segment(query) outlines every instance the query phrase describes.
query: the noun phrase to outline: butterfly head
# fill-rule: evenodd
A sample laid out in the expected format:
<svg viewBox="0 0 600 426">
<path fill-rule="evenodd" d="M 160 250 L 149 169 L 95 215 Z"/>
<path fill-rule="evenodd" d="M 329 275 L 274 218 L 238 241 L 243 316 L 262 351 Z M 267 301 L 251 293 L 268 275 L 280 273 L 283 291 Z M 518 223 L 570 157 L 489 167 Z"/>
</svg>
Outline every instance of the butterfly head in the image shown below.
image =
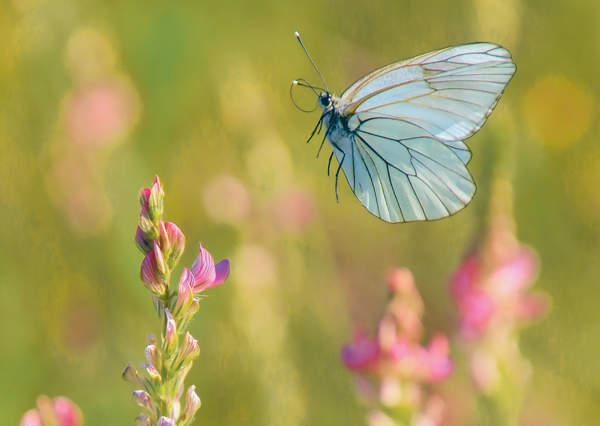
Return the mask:
<svg viewBox="0 0 600 426">
<path fill-rule="evenodd" d="M 328 92 L 324 91 L 320 94 L 319 98 L 319 102 L 320 106 L 324 109 L 328 108 L 332 103 L 332 95 Z"/>
</svg>

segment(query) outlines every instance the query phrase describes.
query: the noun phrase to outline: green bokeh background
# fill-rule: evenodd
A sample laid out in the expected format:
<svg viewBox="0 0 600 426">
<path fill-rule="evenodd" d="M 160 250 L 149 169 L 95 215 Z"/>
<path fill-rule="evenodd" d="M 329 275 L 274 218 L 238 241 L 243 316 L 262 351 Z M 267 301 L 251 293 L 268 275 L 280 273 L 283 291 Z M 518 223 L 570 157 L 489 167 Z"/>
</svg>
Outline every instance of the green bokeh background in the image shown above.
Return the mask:
<svg viewBox="0 0 600 426">
<path fill-rule="evenodd" d="M 203 301 L 191 330 L 203 351 L 189 376 L 203 402 L 196 424 L 232 425 L 363 425 L 365 410 L 355 399 L 352 377 L 339 361 L 339 349 L 350 337 L 354 323 L 373 329 L 386 303 L 385 272 L 391 265 L 411 268 L 426 304 L 425 323 L 428 331 L 453 332 L 456 316 L 447 289 L 448 278 L 485 226 L 494 175 L 513 180 L 515 216 L 519 239 L 537 250 L 543 266 L 535 287 L 546 291 L 554 301 L 549 315 L 522 333 L 522 355 L 532 361 L 533 375 L 525 409 L 534 413 L 528 425 L 597 425 L 600 414 L 600 244 L 600 155 L 598 110 L 600 55 L 600 3 L 596 0 L 346 1 L 256 2 L 4 0 L 0 5 L 0 412 L 4 424 L 16 424 L 39 394 L 68 396 L 80 405 L 88 425 L 129 425 L 140 410 L 131 401 L 132 387 L 119 377 L 127 363 L 142 361 L 146 334 L 158 331 L 150 296 L 137 277 L 142 256 L 132 243 L 138 214 L 137 192 L 159 174 L 166 189 L 166 219 L 177 223 L 187 236 L 188 248 L 181 263 L 190 266 L 200 240 L 218 260 L 228 257 L 232 264 L 232 277 Z M 328 149 L 315 161 L 318 142 L 304 144 L 319 115 L 300 113 L 290 101 L 288 89 L 294 77 L 319 81 L 292 34 L 298 29 L 331 88 L 338 94 L 363 74 L 385 64 L 441 47 L 482 40 L 500 43 L 509 48 L 519 69 L 485 128 L 468 142 L 474 153 L 470 167 L 479 189 L 470 207 L 448 220 L 390 226 L 369 215 L 340 179 L 340 204 L 335 202 L 333 178 L 326 177 Z M 68 98 L 81 89 L 69 64 L 68 43 L 82 33 L 99 36 L 112 59 L 99 80 L 124 81 L 135 111 L 120 137 L 92 148 L 71 142 L 64 126 Z M 226 173 L 244 183 L 251 195 L 251 217 L 236 224 L 224 223 L 207 214 L 205 189 L 212 180 Z M 270 206 L 291 188 L 300 188 L 314 198 L 313 220 L 300 232 L 281 231 L 269 216 Z M 270 256 L 272 269 L 259 264 L 236 270 L 248 248 Z M 77 170 L 60 162 L 66 158 L 78 165 Z"/>
</svg>

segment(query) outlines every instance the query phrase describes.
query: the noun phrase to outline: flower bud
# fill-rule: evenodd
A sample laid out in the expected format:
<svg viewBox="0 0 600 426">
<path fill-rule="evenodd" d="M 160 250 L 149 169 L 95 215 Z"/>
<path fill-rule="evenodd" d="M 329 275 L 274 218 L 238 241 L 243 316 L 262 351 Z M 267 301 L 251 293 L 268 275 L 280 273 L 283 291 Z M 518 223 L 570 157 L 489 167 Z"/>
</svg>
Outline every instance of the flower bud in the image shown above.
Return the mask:
<svg viewBox="0 0 600 426">
<path fill-rule="evenodd" d="M 186 332 L 184 340 L 182 344 L 178 355 L 177 356 L 175 363 L 176 366 L 182 365 L 186 365 L 197 358 L 200 354 L 200 349 L 198 345 L 198 341 L 193 338 L 189 332 Z"/>
<path fill-rule="evenodd" d="M 159 221 L 162 217 L 163 213 L 163 207 L 164 191 L 159 179 L 156 175 L 154 183 L 150 191 L 150 194 L 148 202 L 148 208 L 150 216 L 155 223 Z"/>
<path fill-rule="evenodd" d="M 159 233 L 151 219 L 147 214 L 147 212 L 143 209 L 140 215 L 140 219 L 138 225 L 143 233 L 151 240 L 157 238 Z"/>
<path fill-rule="evenodd" d="M 162 378 L 160 374 L 156 368 L 151 364 L 145 364 L 144 367 L 151 378 L 160 382 L 162 381 Z"/>
<path fill-rule="evenodd" d="M 125 381 L 141 385 L 143 384 L 143 380 L 142 379 L 139 375 L 136 370 L 132 365 L 133 364 L 129 363 L 124 371 L 123 370 L 122 376 Z"/>
<path fill-rule="evenodd" d="M 53 406 L 55 415 L 58 421 L 58 426 L 81 426 L 83 422 L 83 417 L 81 412 L 77 405 L 67 398 L 63 397 L 58 397 L 53 400 Z"/>
<path fill-rule="evenodd" d="M 158 355 L 157 348 L 155 344 L 150 344 L 145 348 L 145 352 L 146 358 L 150 364 L 156 367 L 158 364 Z"/>
<path fill-rule="evenodd" d="M 182 314 L 187 311 L 193 301 L 193 295 L 192 290 L 194 286 L 195 281 L 193 276 L 190 270 L 185 267 L 180 279 L 178 289 L 178 294 L 174 311 L 176 316 L 180 316 Z"/>
<path fill-rule="evenodd" d="M 201 400 L 195 392 L 195 386 L 193 385 L 188 388 L 186 396 L 186 406 L 184 414 L 182 418 L 182 423 L 189 422 L 194 418 L 195 414 L 199 409 L 201 405 Z"/>
<path fill-rule="evenodd" d="M 145 257 L 142 263 L 140 274 L 141 279 L 149 290 L 158 295 L 165 295 L 167 288 L 163 279 L 158 272 L 157 257 L 153 251 L 150 251 Z"/>
<path fill-rule="evenodd" d="M 149 202 L 150 194 L 151 191 L 150 188 L 142 188 L 144 189 L 140 190 L 139 197 L 139 201 L 141 206 L 144 207 Z"/>
<path fill-rule="evenodd" d="M 176 325 L 176 323 L 168 309 L 165 309 L 166 320 L 165 335 L 164 341 L 166 346 L 164 351 L 168 354 L 171 354 L 174 350 L 177 344 L 178 340 Z"/>
<path fill-rule="evenodd" d="M 165 278 L 167 274 L 167 268 L 164 257 L 163 253 L 159 245 L 157 240 L 155 240 L 154 243 L 154 252 L 156 260 L 156 264 L 158 273 L 161 278 Z"/>
<path fill-rule="evenodd" d="M 147 409 L 152 412 L 153 408 L 153 404 L 150 396 L 146 391 L 142 390 L 137 390 L 133 392 L 133 397 L 135 402 L 142 407 Z"/>
<path fill-rule="evenodd" d="M 156 345 L 156 340 L 154 336 L 155 335 L 150 334 L 148 335 L 147 336 L 147 341 L 149 345 Z"/>
<path fill-rule="evenodd" d="M 168 259 L 171 251 L 171 243 L 165 227 L 165 224 L 161 218 L 158 225 L 159 235 L 159 245 L 166 259 Z"/>
<path fill-rule="evenodd" d="M 137 426 L 152 426 L 152 424 L 151 419 L 150 419 L 144 415 L 139 415 L 135 420 Z"/>
<path fill-rule="evenodd" d="M 139 225 L 136 230 L 135 241 L 136 245 L 141 252 L 145 254 L 152 250 L 153 242 L 142 229 Z"/>
<path fill-rule="evenodd" d="M 175 423 L 173 419 L 169 418 L 163 416 L 163 417 L 160 418 L 157 423 L 157 426 L 175 426 Z"/>
<path fill-rule="evenodd" d="M 164 224 L 170 245 L 170 252 L 168 256 L 167 262 L 170 267 L 173 268 L 176 266 L 180 259 L 183 254 L 185 247 L 185 237 L 181 230 L 172 222 L 168 222 Z"/>
<path fill-rule="evenodd" d="M 20 426 L 44 426 L 42 419 L 39 413 L 36 409 L 32 409 L 28 411 L 27 411 L 21 420 Z"/>
</svg>

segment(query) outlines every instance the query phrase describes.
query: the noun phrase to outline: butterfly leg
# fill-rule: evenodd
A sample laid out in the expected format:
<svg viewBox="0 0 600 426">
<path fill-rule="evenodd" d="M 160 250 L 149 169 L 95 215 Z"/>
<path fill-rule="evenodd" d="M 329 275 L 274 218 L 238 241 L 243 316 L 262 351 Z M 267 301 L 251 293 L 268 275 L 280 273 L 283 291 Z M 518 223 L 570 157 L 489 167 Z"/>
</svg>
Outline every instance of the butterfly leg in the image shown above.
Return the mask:
<svg viewBox="0 0 600 426">
<path fill-rule="evenodd" d="M 332 159 L 334 155 L 334 154 L 333 150 L 329 158 L 328 162 L 328 166 L 327 173 L 328 171 L 328 176 L 330 176 L 330 168 Z"/>
<path fill-rule="evenodd" d="M 306 143 L 309 143 L 312 139 L 313 137 L 316 133 L 320 133 L 322 126 L 322 118 L 321 118 L 312 132 Z"/>
<path fill-rule="evenodd" d="M 339 204 L 338 187 L 338 181 L 340 169 L 341 169 L 346 155 L 344 151 L 340 149 L 338 145 L 336 143 L 332 142 L 331 142 L 334 148 L 342 152 L 342 157 L 340 161 L 339 162 L 338 168 L 336 172 L 335 179 L 335 184 L 336 202 L 338 202 Z M 328 168 L 328 174 L 329 172 L 329 166 Z M 330 158 L 330 163 L 331 161 L 331 156 Z M 333 157 L 333 152 L 332 155 Z"/>
</svg>

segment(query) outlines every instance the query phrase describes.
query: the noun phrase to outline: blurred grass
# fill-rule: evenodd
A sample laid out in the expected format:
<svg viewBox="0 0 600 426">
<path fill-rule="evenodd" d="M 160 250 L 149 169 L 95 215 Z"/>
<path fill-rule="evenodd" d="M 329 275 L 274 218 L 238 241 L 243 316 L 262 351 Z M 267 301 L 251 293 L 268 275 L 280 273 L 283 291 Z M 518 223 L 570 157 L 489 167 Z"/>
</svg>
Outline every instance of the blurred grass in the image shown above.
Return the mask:
<svg viewBox="0 0 600 426">
<path fill-rule="evenodd" d="M 599 3 L 593 0 L 509 2 L 485 1 L 277 2 L 226 1 L 204 4 L 194 2 L 17 0 L 0 2 L 0 251 L 1 255 L 0 410 L 8 424 L 15 424 L 40 394 L 69 396 L 81 406 L 88 425 L 130 424 L 138 412 L 120 375 L 127 362 L 142 360 L 146 334 L 157 331 L 150 299 L 137 277 L 142 256 L 133 245 L 138 208 L 136 192 L 158 174 L 166 186 L 166 217 L 182 227 L 189 245 L 182 264 L 190 266 L 199 240 L 219 259 L 229 257 L 235 272 L 238 249 L 252 243 L 266 248 L 276 261 L 275 281 L 264 287 L 244 291 L 244 276 L 235 277 L 205 300 L 191 332 L 199 339 L 203 354 L 189 376 L 203 401 L 197 424 L 364 425 L 362 408 L 355 400 L 351 378 L 338 360 L 339 347 L 350 337 L 352 324 L 361 323 L 373 328 L 385 302 L 384 273 L 392 265 L 408 266 L 414 273 L 427 306 L 425 320 L 428 330 L 451 331 L 454 313 L 447 292 L 447 278 L 485 225 L 492 177 L 499 171 L 513 177 L 519 238 L 539 251 L 543 267 L 537 286 L 552 295 L 553 309 L 548 317 L 523 333 L 522 349 L 535 368 L 531 395 L 558 424 L 595 425 L 600 413 L 600 368 L 596 360 L 600 347 L 599 274 L 598 121 Z M 339 205 L 335 202 L 333 178 L 326 178 L 327 151 L 316 161 L 317 143 L 304 144 L 318 117 L 298 112 L 288 98 L 289 83 L 296 77 L 318 80 L 292 34 L 299 32 L 332 89 L 338 94 L 363 74 L 385 64 L 445 46 L 480 40 L 504 43 L 512 53 L 519 70 L 484 130 L 467 142 L 475 153 L 470 166 L 478 184 L 478 193 L 468 209 L 445 221 L 390 226 L 367 214 L 341 179 Z M 82 28 L 100 34 L 114 56 L 114 63 L 102 79 L 126 77 L 139 100 L 139 119 L 128 124 L 120 136 L 92 147 L 70 142 L 65 105 L 84 88 L 65 64 L 68 43 Z M 235 176 L 248 186 L 253 202 L 252 219 L 239 224 L 220 224 L 206 214 L 202 194 L 207 182 L 224 172 Z M 272 228 L 267 207 L 275 195 L 294 185 L 306 189 L 316 198 L 316 218 L 302 234 L 289 234 Z M 558 111 L 547 106 L 554 90 L 563 90 Z M 271 149 L 280 150 L 258 163 L 248 160 Z M 550 127 L 564 136 L 557 142 L 543 131 Z M 70 157 L 79 168 L 60 163 Z M 567 120 L 588 114 L 589 120 Z M 568 82 L 556 89 L 552 81 Z"/>
</svg>

